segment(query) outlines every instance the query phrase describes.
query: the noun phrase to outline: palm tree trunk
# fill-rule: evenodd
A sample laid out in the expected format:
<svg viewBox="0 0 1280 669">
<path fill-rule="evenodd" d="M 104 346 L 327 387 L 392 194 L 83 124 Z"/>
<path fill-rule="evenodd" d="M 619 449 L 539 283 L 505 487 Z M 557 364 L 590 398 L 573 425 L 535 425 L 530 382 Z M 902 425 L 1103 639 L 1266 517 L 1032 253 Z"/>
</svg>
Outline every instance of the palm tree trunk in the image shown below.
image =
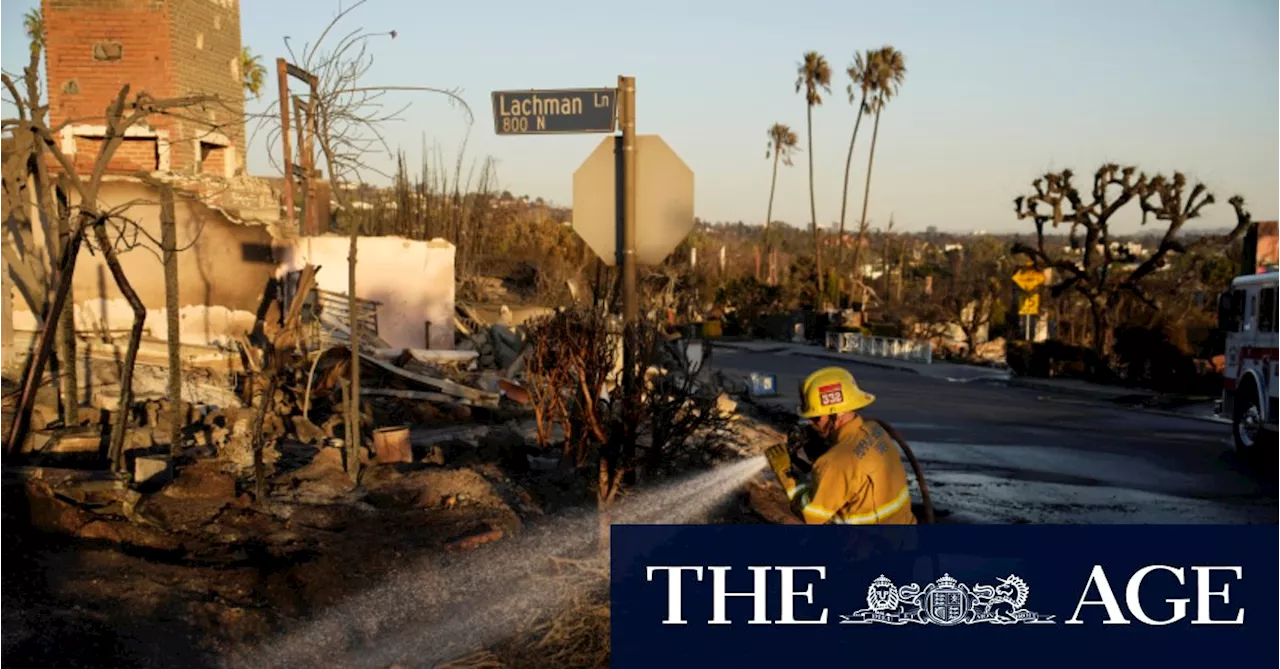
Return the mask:
<svg viewBox="0 0 1280 669">
<path fill-rule="evenodd" d="M 851 163 L 861 119 L 863 116 L 860 104 L 857 109 L 857 115 L 846 160 L 839 230 L 840 249 L 838 263 L 840 267 L 844 267 L 845 255 L 845 248 L 843 242 L 843 236 L 845 229 L 848 187 L 851 170 Z"/>
<path fill-rule="evenodd" d="M 880 117 L 880 111 L 876 111 L 873 129 L 873 137 L 869 157 L 864 192 L 864 198 L 860 220 L 859 232 L 855 241 L 853 260 L 855 265 L 854 270 L 856 276 L 860 273 L 858 265 L 860 260 L 861 245 L 865 235 L 867 224 L 867 210 L 868 206 L 873 164 Z"/>
<path fill-rule="evenodd" d="M 769 232 L 772 213 L 772 209 L 776 188 L 776 179 L 779 163 L 780 156 L 778 150 L 780 145 L 775 142 L 774 151 L 774 155 L 775 159 L 773 167 L 770 196 L 769 199 L 766 220 L 764 226 L 763 244 L 767 251 L 771 250 L 771 245 L 769 241 Z M 757 279 L 760 279 L 759 263 L 757 263 Z"/>
<path fill-rule="evenodd" d="M 816 201 L 814 179 L 813 144 L 812 135 L 812 105 L 808 105 L 807 111 L 808 159 L 809 165 L 811 212 L 811 221 L 814 244 L 817 293 L 817 306 L 821 310 L 824 284 L 823 268 L 816 210 Z"/>
</svg>

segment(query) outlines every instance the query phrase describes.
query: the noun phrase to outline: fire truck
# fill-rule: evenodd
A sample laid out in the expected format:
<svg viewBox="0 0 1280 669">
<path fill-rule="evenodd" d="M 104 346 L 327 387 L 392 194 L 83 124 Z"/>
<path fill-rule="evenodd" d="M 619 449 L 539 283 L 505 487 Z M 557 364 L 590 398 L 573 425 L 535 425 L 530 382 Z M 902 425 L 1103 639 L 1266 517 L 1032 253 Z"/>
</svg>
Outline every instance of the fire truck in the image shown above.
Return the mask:
<svg viewBox="0 0 1280 669">
<path fill-rule="evenodd" d="M 1252 457 L 1266 454 L 1261 447 L 1273 447 L 1277 442 L 1277 398 L 1280 393 L 1280 358 L 1277 354 L 1277 287 L 1279 274 L 1276 270 L 1263 273 L 1237 276 L 1220 298 L 1218 313 L 1219 328 L 1224 333 L 1224 384 L 1222 397 L 1218 407 L 1219 415 L 1231 418 L 1236 449 L 1243 456 Z"/>
</svg>

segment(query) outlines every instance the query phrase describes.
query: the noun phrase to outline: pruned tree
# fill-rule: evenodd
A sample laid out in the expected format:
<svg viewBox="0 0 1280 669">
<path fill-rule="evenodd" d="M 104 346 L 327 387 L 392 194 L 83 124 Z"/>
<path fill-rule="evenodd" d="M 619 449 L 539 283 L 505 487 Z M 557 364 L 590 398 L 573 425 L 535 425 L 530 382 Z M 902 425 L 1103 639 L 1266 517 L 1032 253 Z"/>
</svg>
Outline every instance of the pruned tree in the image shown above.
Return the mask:
<svg viewBox="0 0 1280 669">
<path fill-rule="evenodd" d="M 1171 255 L 1187 253 L 1191 248 L 1226 245 L 1242 236 L 1252 222 L 1241 195 L 1230 198 L 1236 221 L 1231 230 L 1223 235 L 1203 236 L 1190 243 L 1178 238 L 1187 222 L 1200 217 L 1203 209 L 1216 201 L 1205 185 L 1197 183 L 1187 192 L 1188 181 L 1182 173 L 1149 177 L 1135 167 L 1104 164 L 1095 172 L 1091 188 L 1083 192 L 1075 186 L 1071 169 L 1048 173 L 1032 182 L 1033 193 L 1015 198 L 1015 211 L 1019 219 L 1032 219 L 1036 232 L 1036 244 L 1014 243 L 1012 251 L 1028 256 L 1038 268 L 1052 268 L 1060 279 L 1050 286 L 1050 294 L 1056 298 L 1073 291 L 1089 303 L 1095 352 L 1104 357 L 1110 352 L 1115 309 L 1127 295 L 1157 309 L 1159 304 L 1144 288 L 1144 279 L 1168 264 Z M 1166 227 L 1155 249 L 1136 266 L 1113 248 L 1111 223 L 1116 215 L 1135 200 L 1141 208 L 1143 226 L 1152 216 Z M 1067 225 L 1070 247 L 1077 253 L 1064 255 L 1046 247 L 1046 226 L 1056 229 Z"/>
<path fill-rule="evenodd" d="M 398 31 L 371 32 L 358 28 L 342 33 L 335 33 L 338 24 L 368 0 L 360 0 L 338 12 L 314 43 L 306 44 L 296 53 L 285 37 L 290 61 L 312 77 L 311 90 L 299 96 L 306 119 L 297 119 L 311 128 L 340 211 L 352 212 L 353 208 L 350 186 L 363 185 L 365 174 L 375 173 L 387 178 L 391 177 L 369 162 L 368 158 L 379 154 L 394 160 L 394 152 L 383 136 L 382 129 L 387 123 L 400 120 L 408 104 L 389 110 L 384 109 L 387 94 L 393 91 L 423 92 L 443 95 L 463 110 L 469 127 L 473 120 L 471 109 L 455 91 L 423 86 L 369 85 L 364 81 L 375 61 L 368 45 L 371 39 L 385 37 L 395 39 Z M 347 386 L 346 411 L 346 462 L 349 475 L 356 481 L 359 477 L 359 450 L 364 442 L 360 421 L 360 351 L 356 281 L 359 226 L 349 219 L 348 294 L 350 319 L 350 380 Z M 268 140 L 271 145 L 281 136 L 282 126 L 268 123 Z M 331 34 L 339 35 L 335 43 L 328 40 Z"/>
</svg>

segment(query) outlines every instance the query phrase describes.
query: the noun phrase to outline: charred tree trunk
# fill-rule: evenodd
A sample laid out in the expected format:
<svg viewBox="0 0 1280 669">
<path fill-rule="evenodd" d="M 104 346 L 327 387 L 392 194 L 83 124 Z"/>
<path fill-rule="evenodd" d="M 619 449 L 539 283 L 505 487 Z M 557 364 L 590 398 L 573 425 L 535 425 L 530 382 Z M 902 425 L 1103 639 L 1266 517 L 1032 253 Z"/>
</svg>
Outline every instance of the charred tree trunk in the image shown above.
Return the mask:
<svg viewBox="0 0 1280 669">
<path fill-rule="evenodd" d="M 185 414 L 181 383 L 181 362 L 179 330 L 180 326 L 179 311 L 177 239 L 173 188 L 165 185 L 161 190 L 160 217 L 163 253 L 167 330 L 168 375 L 167 392 L 170 404 L 170 455 L 174 454 L 179 447 Z"/>
<path fill-rule="evenodd" d="M 1111 325 L 1111 315 L 1106 303 L 1098 299 L 1090 300 L 1090 306 L 1093 334 L 1093 348 L 1096 354 L 1105 361 L 1108 357 L 1110 349 Z"/>
<path fill-rule="evenodd" d="M 76 347 L 77 340 L 74 317 L 74 286 L 70 285 L 62 310 L 59 315 L 58 358 L 61 362 L 60 375 L 60 394 L 64 416 L 63 425 L 71 425 L 78 423 L 79 405 L 77 394 L 78 384 L 76 369 Z M 43 154 L 37 149 L 36 156 L 41 166 L 41 208 L 45 213 L 45 217 L 56 219 L 57 248 L 66 249 L 70 236 L 69 209 L 60 202 L 54 203 L 49 188 L 47 170 L 43 168 Z M 68 266 L 74 268 L 74 257 Z M 42 145 L 37 141 L 37 148 Z"/>
<path fill-rule="evenodd" d="M 353 224 L 350 229 L 348 291 L 348 305 L 351 361 L 350 366 L 350 381 L 346 421 L 348 428 L 348 439 L 346 444 L 348 473 L 353 481 L 358 482 L 360 466 L 359 450 L 361 446 L 362 434 L 360 423 L 360 342 L 356 288 L 357 251 L 359 235 L 359 227 Z"/>
<path fill-rule="evenodd" d="M 611 478 L 607 458 L 601 457 L 599 464 L 597 486 L 598 520 L 598 545 L 602 551 L 608 551 L 610 543 L 611 505 L 608 495 L 608 489 Z"/>
<path fill-rule="evenodd" d="M 123 446 L 132 406 L 132 379 L 138 350 L 146 318 L 146 308 L 130 284 L 119 261 L 106 230 L 105 221 L 101 216 L 97 216 L 92 224 L 98 244 L 103 252 L 106 262 L 119 289 L 134 312 L 134 320 L 121 372 L 119 404 L 119 416 L 112 429 L 110 445 L 108 453 L 113 471 L 122 471 L 124 467 L 124 457 Z"/>
<path fill-rule="evenodd" d="M 260 505 L 265 499 L 265 486 L 266 476 L 263 450 L 264 446 L 263 426 L 266 413 L 269 409 L 273 400 L 278 385 L 279 377 L 274 359 L 268 367 L 269 381 L 255 414 L 253 433 L 253 454 L 255 478 L 255 499 Z M 272 352 L 274 358 L 275 352 Z"/>
<path fill-rule="evenodd" d="M 601 456 L 598 468 L 597 493 L 598 513 L 598 545 L 602 551 L 608 551 L 610 546 L 610 530 L 612 523 L 612 515 L 613 505 L 618 489 L 622 482 L 623 472 L 619 460 L 619 448 L 605 444 L 601 446 Z"/>
<path fill-rule="evenodd" d="M 78 423 L 78 408 L 76 366 L 76 335 L 74 323 L 74 287 L 69 285 L 67 295 L 62 308 L 55 316 L 59 323 L 57 350 L 60 403 L 64 426 Z M 70 236 L 69 211 L 54 200 L 52 189 L 53 185 L 45 159 L 46 145 L 33 132 L 30 156 L 33 163 L 39 214 L 32 222 L 33 226 L 44 223 L 44 232 L 56 234 L 56 243 L 52 245 L 52 251 L 59 252 L 67 247 Z M 28 104 L 32 105 L 32 117 L 43 119 L 45 111 L 35 105 L 40 98 L 39 80 L 36 74 L 36 59 L 34 55 L 32 65 L 26 70 L 24 78 L 27 88 Z M 61 265 L 62 257 L 54 256 L 51 260 L 51 265 L 57 267 Z M 68 266 L 74 268 L 74 258 Z"/>
<path fill-rule="evenodd" d="M 59 280 L 52 301 L 44 312 L 44 327 L 28 362 L 18 406 L 15 412 L 5 444 L 8 455 L 20 450 L 30 425 L 30 420 L 37 390 L 53 347 L 57 326 L 56 314 L 60 312 L 69 294 L 74 272 L 74 260 L 77 256 L 83 237 L 83 227 L 72 234 L 62 254 L 62 266 L 58 272 Z"/>
</svg>

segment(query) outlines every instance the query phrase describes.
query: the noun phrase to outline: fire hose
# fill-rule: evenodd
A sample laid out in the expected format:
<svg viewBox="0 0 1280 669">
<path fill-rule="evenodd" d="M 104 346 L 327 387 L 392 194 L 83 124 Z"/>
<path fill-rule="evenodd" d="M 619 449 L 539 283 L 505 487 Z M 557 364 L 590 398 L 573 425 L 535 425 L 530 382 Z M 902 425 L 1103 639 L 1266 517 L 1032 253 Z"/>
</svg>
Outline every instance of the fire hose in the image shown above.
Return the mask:
<svg viewBox="0 0 1280 669">
<path fill-rule="evenodd" d="M 900 433 L 886 421 L 872 418 L 867 422 L 878 424 L 898 446 L 909 462 L 911 466 L 921 493 L 924 510 L 923 524 L 935 524 L 935 515 L 928 486 L 921 466 L 910 447 Z M 810 438 L 807 426 L 802 426 L 797 430 L 792 432 L 788 437 L 788 449 L 793 455 L 799 450 L 807 450 L 807 443 Z M 812 465 L 798 459 L 793 459 L 793 466 L 807 471 Z M 807 452 L 810 461 L 817 458 L 811 454 Z"/>
<path fill-rule="evenodd" d="M 929 489 L 920 464 L 910 447 L 900 433 L 887 422 L 879 419 L 871 419 L 870 421 L 881 426 L 885 431 L 897 444 L 907 458 L 913 470 L 918 485 L 920 489 L 924 510 L 924 524 L 935 524 L 934 510 L 931 500 Z"/>
</svg>

